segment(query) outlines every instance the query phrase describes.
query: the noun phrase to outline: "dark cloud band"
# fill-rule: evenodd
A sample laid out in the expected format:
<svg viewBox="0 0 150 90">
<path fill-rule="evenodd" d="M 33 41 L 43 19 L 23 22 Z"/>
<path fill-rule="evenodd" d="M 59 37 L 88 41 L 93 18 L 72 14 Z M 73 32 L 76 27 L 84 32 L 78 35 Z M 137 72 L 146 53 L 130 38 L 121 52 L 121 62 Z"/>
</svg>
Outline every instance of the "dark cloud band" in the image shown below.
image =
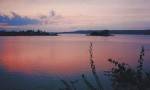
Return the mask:
<svg viewBox="0 0 150 90">
<path fill-rule="evenodd" d="M 3 23 L 14 26 L 25 25 L 36 24 L 40 23 L 40 21 L 36 19 L 32 19 L 28 17 L 24 17 L 17 14 L 13 12 L 11 13 L 12 15 L 11 19 L 8 15 L 0 15 L 0 23 Z"/>
</svg>

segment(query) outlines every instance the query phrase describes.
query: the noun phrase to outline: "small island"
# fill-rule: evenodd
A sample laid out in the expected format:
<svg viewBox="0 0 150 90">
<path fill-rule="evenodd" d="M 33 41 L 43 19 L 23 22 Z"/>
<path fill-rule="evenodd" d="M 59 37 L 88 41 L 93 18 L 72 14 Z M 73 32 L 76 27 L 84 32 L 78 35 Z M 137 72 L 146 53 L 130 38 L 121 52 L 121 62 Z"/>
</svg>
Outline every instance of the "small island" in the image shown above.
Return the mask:
<svg viewBox="0 0 150 90">
<path fill-rule="evenodd" d="M 91 36 L 113 36 L 111 35 L 109 30 L 103 30 L 101 31 L 95 31 L 91 32 L 88 34 L 86 35 Z"/>
<path fill-rule="evenodd" d="M 32 30 L 29 30 L 25 31 L 0 31 L 0 36 L 58 36 L 58 34 L 56 33 L 51 33 L 39 30 L 36 31 Z"/>
</svg>

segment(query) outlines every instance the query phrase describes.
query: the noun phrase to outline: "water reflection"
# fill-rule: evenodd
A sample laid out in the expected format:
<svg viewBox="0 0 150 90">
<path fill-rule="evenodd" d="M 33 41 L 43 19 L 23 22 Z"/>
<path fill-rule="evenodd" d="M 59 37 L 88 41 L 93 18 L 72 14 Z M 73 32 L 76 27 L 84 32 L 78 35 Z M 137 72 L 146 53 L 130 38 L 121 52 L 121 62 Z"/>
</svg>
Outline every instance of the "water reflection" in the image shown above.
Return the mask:
<svg viewBox="0 0 150 90">
<path fill-rule="evenodd" d="M 1 61 L 0 63 L 7 71 L 12 72 L 19 72 L 27 74 L 46 73 L 52 75 L 69 75 L 80 74 L 80 72 L 88 72 L 89 68 L 88 60 L 89 56 L 88 52 L 89 46 L 89 42 L 93 41 L 94 47 L 94 58 L 97 66 L 100 71 L 101 71 L 105 70 L 110 67 L 109 63 L 107 61 L 108 58 L 113 58 L 129 63 L 134 66 L 137 62 L 138 57 L 139 51 L 141 46 L 144 45 L 146 49 L 150 48 L 150 42 L 148 41 L 150 38 L 149 36 L 138 36 L 124 35 L 120 35 L 109 37 L 89 37 L 81 35 L 61 35 L 63 36 L 53 37 L 1 37 L 0 40 L 1 44 L 0 49 L 0 57 Z M 147 54 L 145 57 L 147 60 L 150 58 L 149 53 L 148 49 Z"/>
<path fill-rule="evenodd" d="M 40 37 L 35 36 L 33 37 L 0 37 L 0 89 L 3 90 L 57 90 L 61 86 L 59 79 L 64 78 L 75 79 L 81 77 L 81 74 L 87 74 L 90 72 L 89 65 L 89 52 L 88 54 L 89 46 L 89 42 L 93 42 L 94 48 L 93 47 L 94 54 L 94 58 L 97 69 L 102 75 L 104 70 L 108 70 L 108 68 L 111 68 L 110 63 L 106 61 L 109 58 L 113 58 L 128 63 L 134 67 L 137 63 L 137 61 L 139 54 L 140 48 L 142 45 L 145 46 L 145 50 L 146 56 L 145 54 L 144 68 L 149 68 L 150 50 L 150 37 L 141 35 L 119 35 L 108 37 L 93 37 L 81 35 L 61 35 L 63 36 L 51 37 L 46 37 L 48 36 Z M 106 78 L 101 78 L 104 84 L 106 82 Z M 105 90 L 110 90 L 107 85 Z M 79 84 L 83 87 L 84 85 Z M 82 90 L 82 87 L 79 88 Z"/>
</svg>

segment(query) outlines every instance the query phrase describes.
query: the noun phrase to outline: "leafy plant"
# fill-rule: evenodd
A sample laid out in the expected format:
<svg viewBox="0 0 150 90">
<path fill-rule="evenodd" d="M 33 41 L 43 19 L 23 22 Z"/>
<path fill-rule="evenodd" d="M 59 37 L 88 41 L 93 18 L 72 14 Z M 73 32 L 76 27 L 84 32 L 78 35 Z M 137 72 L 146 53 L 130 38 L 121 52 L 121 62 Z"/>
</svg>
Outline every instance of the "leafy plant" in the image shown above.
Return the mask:
<svg viewBox="0 0 150 90">
<path fill-rule="evenodd" d="M 136 68 L 135 69 L 131 68 L 128 64 L 124 63 L 121 63 L 116 60 L 110 59 L 108 59 L 109 62 L 114 65 L 111 70 L 107 71 L 105 71 L 105 75 L 109 77 L 112 83 L 112 89 L 115 90 L 150 90 L 150 72 L 145 72 L 143 68 L 144 57 L 145 53 L 144 47 L 142 47 L 139 56 L 138 64 Z M 90 43 L 89 54 L 90 55 L 89 62 L 92 74 L 94 78 L 95 83 L 96 81 L 97 86 L 93 85 L 94 84 L 90 82 L 85 74 L 82 74 L 82 80 L 85 85 L 86 85 L 89 90 L 104 90 L 99 77 L 97 73 L 95 64 L 93 58 L 93 45 L 94 44 Z M 75 84 L 78 84 L 78 80 L 76 80 L 68 82 L 64 80 L 62 80 L 60 81 L 64 84 L 65 88 L 61 88 L 60 90 L 77 90 L 77 87 L 76 89 Z"/>
<path fill-rule="evenodd" d="M 118 62 L 118 61 L 110 59 L 107 60 L 115 66 L 109 71 L 107 71 L 106 70 L 105 75 L 109 76 L 111 81 L 112 81 L 112 86 L 114 90 L 150 90 L 150 73 L 148 72 L 144 72 L 143 68 L 144 56 L 144 47 L 142 47 L 141 50 L 139 57 L 138 64 L 136 69 L 132 69 L 128 64 Z"/>
</svg>

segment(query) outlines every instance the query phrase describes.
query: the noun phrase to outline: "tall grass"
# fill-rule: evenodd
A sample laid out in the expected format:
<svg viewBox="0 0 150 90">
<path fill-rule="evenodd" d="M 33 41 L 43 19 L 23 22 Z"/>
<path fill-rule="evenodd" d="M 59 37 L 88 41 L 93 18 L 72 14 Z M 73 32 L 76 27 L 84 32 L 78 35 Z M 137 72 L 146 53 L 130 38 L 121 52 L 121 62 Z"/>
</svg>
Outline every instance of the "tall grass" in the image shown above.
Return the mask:
<svg viewBox="0 0 150 90">
<path fill-rule="evenodd" d="M 94 44 L 90 43 L 89 52 L 90 58 L 89 59 L 89 63 L 92 74 L 94 78 L 95 83 L 96 81 L 97 87 L 92 84 L 88 79 L 85 74 L 82 74 L 82 77 L 81 75 L 83 83 L 86 85 L 89 90 L 104 90 L 101 83 L 100 79 L 96 71 L 96 67 L 94 63 L 93 56 L 93 45 Z M 74 83 L 72 82 L 68 82 L 64 80 L 62 80 L 60 81 L 64 84 L 65 88 L 61 88 L 60 90 L 77 90 L 75 86 L 74 88 Z"/>
<path fill-rule="evenodd" d="M 90 43 L 89 52 L 90 57 L 89 62 L 90 60 L 90 66 L 92 74 L 96 82 L 97 86 L 97 88 L 95 87 L 96 88 L 92 87 L 96 90 L 103 90 L 103 88 L 100 80 L 98 75 L 96 71 L 96 67 L 94 63 L 93 56 L 93 45 L 94 44 Z M 93 85 L 89 83 L 89 84 L 87 84 L 87 80 L 85 80 L 85 79 L 82 74 L 82 78 L 84 79 L 85 84 L 89 87 L 90 84 L 90 86 Z M 89 88 L 91 89 L 93 88 Z"/>
<path fill-rule="evenodd" d="M 150 72 L 145 72 L 143 68 L 144 56 L 145 52 L 144 54 L 144 47 L 142 47 L 141 50 L 139 57 L 138 64 L 136 68 L 134 69 L 128 66 L 130 65 L 123 63 L 121 63 L 115 60 L 109 59 L 107 60 L 111 63 L 115 65 L 114 66 L 110 71 L 104 73 L 106 74 L 106 75 L 110 77 L 110 79 L 112 82 L 112 86 L 114 90 L 150 90 Z"/>
<path fill-rule="evenodd" d="M 145 72 L 143 68 L 144 64 L 143 66 L 145 52 L 144 47 L 142 47 L 140 52 L 139 57 L 138 63 L 136 68 L 131 68 L 128 64 L 121 62 L 116 61 L 118 60 L 108 59 L 108 60 L 110 63 L 114 65 L 111 70 L 105 72 L 104 74 L 109 77 L 111 82 L 112 82 L 112 89 L 115 90 L 150 90 L 150 72 Z M 90 43 L 89 50 L 89 54 L 90 58 L 89 59 L 89 63 L 92 75 L 94 78 L 95 83 L 96 81 L 96 85 L 92 85 L 94 84 L 90 82 L 85 74 L 82 74 L 81 78 L 82 82 L 86 85 L 88 90 L 104 90 L 103 86 L 102 85 L 99 77 L 97 73 L 95 63 L 93 57 L 93 45 L 94 44 Z M 78 84 L 78 80 L 68 82 L 64 80 L 62 80 L 60 81 L 64 84 L 65 88 L 61 88 L 60 90 L 77 90 L 77 87 L 76 89 L 75 84 Z M 76 86 L 81 86 L 79 85 L 78 85 Z"/>
<path fill-rule="evenodd" d="M 78 80 L 73 80 L 68 82 L 65 80 L 60 80 L 63 84 L 65 87 L 63 88 L 59 88 L 59 90 L 77 90 L 77 88 L 75 86 L 76 83 L 78 83 Z"/>
</svg>

